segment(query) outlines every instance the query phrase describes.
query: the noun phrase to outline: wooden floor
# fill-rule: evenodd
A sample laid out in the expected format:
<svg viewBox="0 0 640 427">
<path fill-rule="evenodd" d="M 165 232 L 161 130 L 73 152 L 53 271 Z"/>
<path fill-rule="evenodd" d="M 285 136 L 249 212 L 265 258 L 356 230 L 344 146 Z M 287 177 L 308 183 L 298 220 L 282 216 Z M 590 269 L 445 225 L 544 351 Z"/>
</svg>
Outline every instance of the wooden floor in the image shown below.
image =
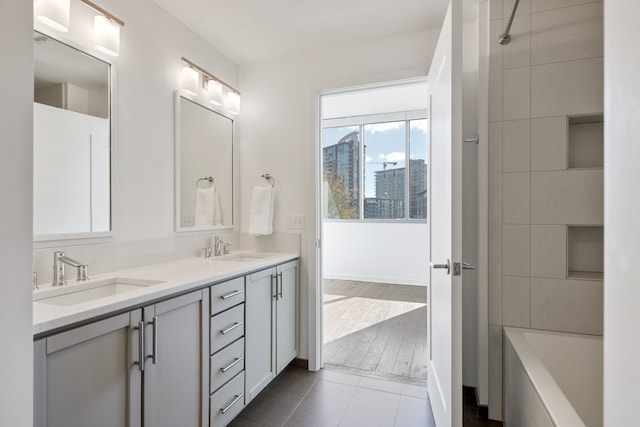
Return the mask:
<svg viewBox="0 0 640 427">
<path fill-rule="evenodd" d="M 427 377 L 427 287 L 325 279 L 323 283 L 324 289 L 324 348 L 323 359 L 326 369 L 341 370 L 361 375 L 412 384 L 425 385 Z"/>
</svg>

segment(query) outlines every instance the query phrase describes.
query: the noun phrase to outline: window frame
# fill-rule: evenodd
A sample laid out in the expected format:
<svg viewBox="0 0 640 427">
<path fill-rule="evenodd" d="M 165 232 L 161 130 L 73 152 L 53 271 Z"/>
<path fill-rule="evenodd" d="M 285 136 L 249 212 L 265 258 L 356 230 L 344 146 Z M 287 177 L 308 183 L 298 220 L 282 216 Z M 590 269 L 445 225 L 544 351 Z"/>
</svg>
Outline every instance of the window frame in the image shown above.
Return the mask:
<svg viewBox="0 0 640 427">
<path fill-rule="evenodd" d="M 324 149 L 324 142 L 322 136 L 325 128 L 332 128 L 353 126 L 358 127 L 360 135 L 359 154 L 359 181 L 358 212 L 359 218 L 322 218 L 323 221 L 344 223 L 351 222 L 357 223 L 361 222 L 376 223 L 428 223 L 429 218 L 410 218 L 411 205 L 410 184 L 410 153 L 411 146 L 410 135 L 411 131 L 410 122 L 416 120 L 428 120 L 428 110 L 420 109 L 400 112 L 322 119 L 320 131 L 321 138 L 320 145 L 320 150 Z M 365 181 L 364 176 L 366 159 L 364 157 L 364 126 L 378 124 L 390 122 L 405 122 L 405 156 L 404 203 L 404 218 L 364 218 Z M 321 162 L 321 170 L 324 170 L 323 156 L 320 156 Z M 427 145 L 427 158 L 430 150 Z M 427 188 L 431 185 L 429 180 Z M 429 191 L 426 196 L 429 197 Z"/>
</svg>

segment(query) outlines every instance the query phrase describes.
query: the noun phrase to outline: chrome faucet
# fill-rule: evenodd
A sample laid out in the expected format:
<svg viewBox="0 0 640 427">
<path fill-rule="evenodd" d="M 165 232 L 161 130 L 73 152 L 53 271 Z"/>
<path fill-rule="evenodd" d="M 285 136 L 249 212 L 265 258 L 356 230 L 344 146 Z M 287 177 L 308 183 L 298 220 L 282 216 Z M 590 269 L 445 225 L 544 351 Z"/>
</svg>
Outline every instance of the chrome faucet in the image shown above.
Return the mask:
<svg viewBox="0 0 640 427">
<path fill-rule="evenodd" d="M 221 236 L 215 236 L 214 239 L 213 251 L 215 257 L 220 257 L 218 256 L 229 254 L 230 246 L 234 243 L 224 241 L 219 237 Z"/>
<path fill-rule="evenodd" d="M 77 281 L 84 281 L 88 280 L 88 266 L 66 256 L 66 253 L 62 251 L 56 251 L 54 254 L 53 277 L 52 286 L 59 286 L 67 284 L 65 266 L 69 265 L 77 269 Z"/>
<path fill-rule="evenodd" d="M 214 256 L 216 256 L 217 257 L 222 255 L 222 246 L 223 242 L 220 237 L 221 236 L 215 236 L 214 241 L 213 252 L 214 250 Z"/>
</svg>

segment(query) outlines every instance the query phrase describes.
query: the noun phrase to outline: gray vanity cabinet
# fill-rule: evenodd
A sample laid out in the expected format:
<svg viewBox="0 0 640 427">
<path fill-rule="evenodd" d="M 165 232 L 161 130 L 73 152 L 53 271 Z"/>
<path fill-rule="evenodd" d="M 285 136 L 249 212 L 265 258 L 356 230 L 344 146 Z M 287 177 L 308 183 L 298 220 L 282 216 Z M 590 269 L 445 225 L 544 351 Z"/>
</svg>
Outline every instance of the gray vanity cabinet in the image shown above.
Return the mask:
<svg viewBox="0 0 640 427">
<path fill-rule="evenodd" d="M 204 289 L 128 312 L 38 340 L 34 345 L 34 427 L 100 427 L 104 426 L 151 427 L 175 426 L 208 427 L 208 385 L 202 379 L 208 377 L 209 301 L 209 289 Z M 140 325 L 144 330 L 144 340 L 140 336 Z"/>
<path fill-rule="evenodd" d="M 135 363 L 139 361 L 139 330 L 135 329 L 141 320 L 141 310 L 135 310 L 35 341 L 34 349 L 34 427 L 75 427 L 85 426 L 100 427 L 121 426 L 136 427 L 141 426 L 141 407 L 142 373 Z"/>
<path fill-rule="evenodd" d="M 208 427 L 209 416 L 208 395 L 208 384 L 202 379 L 208 377 L 209 351 L 209 289 L 203 289 L 143 308 L 143 315 L 146 326 L 145 345 L 147 349 L 145 369 L 143 374 L 144 418 L 144 427 L 173 427 L 177 426 L 192 427 Z"/>
<path fill-rule="evenodd" d="M 246 327 L 245 331 L 246 343 L 245 369 L 246 387 L 246 404 L 256 397 L 260 391 L 298 355 L 297 336 L 298 261 L 296 260 L 272 268 L 257 272 L 247 276 L 246 287 Z"/>
</svg>

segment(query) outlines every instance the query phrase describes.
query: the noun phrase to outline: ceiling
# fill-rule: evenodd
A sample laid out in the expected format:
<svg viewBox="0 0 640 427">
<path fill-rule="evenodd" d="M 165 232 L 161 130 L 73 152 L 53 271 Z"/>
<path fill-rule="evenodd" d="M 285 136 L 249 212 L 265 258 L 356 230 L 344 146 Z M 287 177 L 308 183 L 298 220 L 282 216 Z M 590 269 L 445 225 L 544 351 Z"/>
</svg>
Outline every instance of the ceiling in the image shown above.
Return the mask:
<svg viewBox="0 0 640 427">
<path fill-rule="evenodd" d="M 152 0 L 162 7 L 238 64 L 245 64 L 316 48 L 330 47 L 440 27 L 450 0 L 246 0 Z"/>
</svg>

